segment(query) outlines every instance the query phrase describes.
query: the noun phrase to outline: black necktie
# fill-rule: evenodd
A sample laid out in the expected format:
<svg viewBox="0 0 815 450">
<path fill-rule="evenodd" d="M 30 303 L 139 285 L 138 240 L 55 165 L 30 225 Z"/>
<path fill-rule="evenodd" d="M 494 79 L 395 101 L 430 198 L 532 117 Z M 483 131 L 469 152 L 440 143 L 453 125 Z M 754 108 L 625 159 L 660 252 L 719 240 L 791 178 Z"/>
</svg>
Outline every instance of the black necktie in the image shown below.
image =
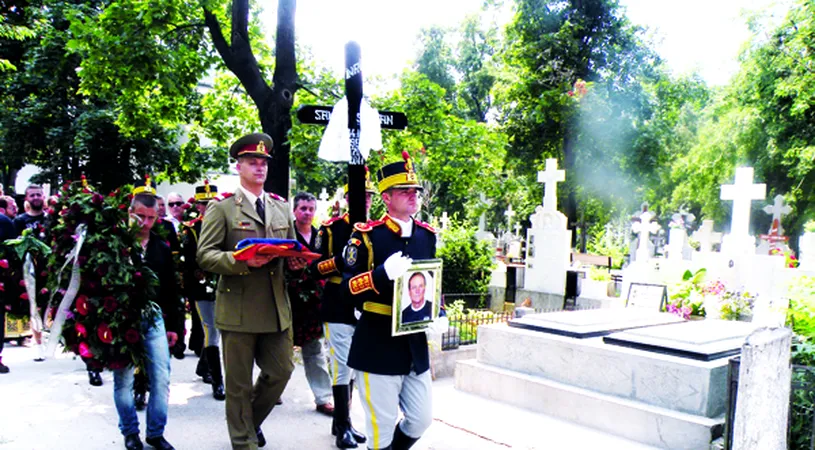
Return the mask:
<svg viewBox="0 0 815 450">
<path fill-rule="evenodd" d="M 256 201 L 256 210 L 261 220 L 261 221 L 265 223 L 265 210 L 262 198 L 259 197 Z"/>
</svg>

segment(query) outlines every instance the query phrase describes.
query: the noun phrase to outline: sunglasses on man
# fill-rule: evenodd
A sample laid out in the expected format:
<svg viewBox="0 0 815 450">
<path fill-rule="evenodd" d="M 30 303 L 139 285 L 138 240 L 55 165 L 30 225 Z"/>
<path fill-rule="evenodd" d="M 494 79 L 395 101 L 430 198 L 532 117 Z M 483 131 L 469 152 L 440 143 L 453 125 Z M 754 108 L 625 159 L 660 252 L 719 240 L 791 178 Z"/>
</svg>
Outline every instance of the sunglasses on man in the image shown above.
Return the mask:
<svg viewBox="0 0 815 450">
<path fill-rule="evenodd" d="M 184 202 L 169 202 L 168 205 L 170 207 L 178 207 L 183 206 Z"/>
</svg>

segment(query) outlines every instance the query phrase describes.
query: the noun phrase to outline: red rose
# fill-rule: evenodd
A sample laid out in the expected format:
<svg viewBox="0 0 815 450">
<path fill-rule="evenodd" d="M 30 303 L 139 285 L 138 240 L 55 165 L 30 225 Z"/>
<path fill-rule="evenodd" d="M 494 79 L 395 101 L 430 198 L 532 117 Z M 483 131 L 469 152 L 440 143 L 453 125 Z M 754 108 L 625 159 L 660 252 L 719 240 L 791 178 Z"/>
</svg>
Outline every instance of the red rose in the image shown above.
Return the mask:
<svg viewBox="0 0 815 450">
<path fill-rule="evenodd" d="M 9 266 L 9 264 L 7 260 L 5 259 L 1 260 L 0 261 L 0 268 L 7 269 Z"/>
<path fill-rule="evenodd" d="M 75 330 L 77 334 L 78 337 L 86 337 L 87 335 L 87 331 L 84 325 L 80 323 L 77 322 L 75 325 Z"/>
<path fill-rule="evenodd" d="M 93 358 L 93 354 L 90 348 L 86 342 L 81 342 L 78 347 L 79 353 L 83 358 Z"/>
<path fill-rule="evenodd" d="M 42 288 L 44 289 L 41 289 L 40 293 L 41 295 L 45 295 L 48 294 L 49 290 L 46 288 Z"/>
<path fill-rule="evenodd" d="M 25 280 L 23 279 L 21 279 L 19 283 L 20 288 L 21 287 L 25 287 L 26 285 Z"/>
<path fill-rule="evenodd" d="M 111 313 L 115 311 L 118 306 L 118 304 L 115 298 L 110 296 L 109 297 L 105 297 L 104 302 L 103 308 L 109 313 Z"/>
<path fill-rule="evenodd" d="M 106 344 L 110 344 L 113 339 L 113 335 L 111 330 L 107 324 L 101 323 L 97 329 L 97 336 L 102 342 Z"/>
<path fill-rule="evenodd" d="M 118 207 L 118 209 L 123 210 L 127 208 L 127 205 L 123 204 L 120 204 Z"/>
<path fill-rule="evenodd" d="M 20 299 L 25 300 L 29 300 L 29 297 L 27 293 L 22 293 L 19 297 Z"/>
<path fill-rule="evenodd" d="M 131 329 L 127 330 L 124 337 L 127 342 L 131 344 L 133 344 L 137 343 L 140 339 L 140 333 L 134 329 Z"/>
<path fill-rule="evenodd" d="M 0 282 L 0 292 L 4 292 L 5 291 L 4 287 L 4 283 Z"/>
<path fill-rule="evenodd" d="M 87 315 L 89 311 L 87 301 L 87 296 L 83 295 L 80 295 L 76 300 L 76 308 L 79 313 L 84 316 L 88 316 Z"/>
</svg>

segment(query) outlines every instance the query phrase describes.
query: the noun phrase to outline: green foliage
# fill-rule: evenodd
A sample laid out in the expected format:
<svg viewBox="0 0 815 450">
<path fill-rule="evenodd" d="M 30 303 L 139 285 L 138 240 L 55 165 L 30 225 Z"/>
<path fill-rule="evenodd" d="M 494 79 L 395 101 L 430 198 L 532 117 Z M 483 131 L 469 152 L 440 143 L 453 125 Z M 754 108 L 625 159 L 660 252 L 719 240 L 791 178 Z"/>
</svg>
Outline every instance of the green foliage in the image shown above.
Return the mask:
<svg viewBox="0 0 815 450">
<path fill-rule="evenodd" d="M 447 293 L 483 293 L 487 292 L 492 269 L 495 265 L 492 261 L 493 250 L 484 242 L 476 240 L 475 229 L 459 223 L 454 215 L 448 228 L 439 236 L 443 244 L 437 251 L 437 256 L 443 260 L 443 269 L 442 292 Z"/>
<path fill-rule="evenodd" d="M 788 448 L 792 450 L 811 450 L 812 435 L 815 431 L 813 427 L 813 420 L 815 413 L 815 375 L 815 339 L 798 336 L 794 336 L 791 355 L 791 363 L 795 365 L 806 366 L 806 369 L 794 368 L 792 376 L 793 389 L 791 395 L 791 400 Z"/>
<path fill-rule="evenodd" d="M 622 267 L 626 256 L 629 252 L 629 244 L 626 231 L 625 223 L 626 219 L 625 215 L 619 215 L 605 226 L 595 225 L 589 232 L 589 237 L 586 248 L 588 253 L 603 256 L 610 256 L 612 259 L 612 268 L 618 269 Z"/>
<path fill-rule="evenodd" d="M 791 327 L 794 332 L 809 339 L 815 339 L 815 277 L 805 276 L 800 276 L 792 281 L 789 289 L 790 303 L 787 314 L 787 325 Z"/>
</svg>

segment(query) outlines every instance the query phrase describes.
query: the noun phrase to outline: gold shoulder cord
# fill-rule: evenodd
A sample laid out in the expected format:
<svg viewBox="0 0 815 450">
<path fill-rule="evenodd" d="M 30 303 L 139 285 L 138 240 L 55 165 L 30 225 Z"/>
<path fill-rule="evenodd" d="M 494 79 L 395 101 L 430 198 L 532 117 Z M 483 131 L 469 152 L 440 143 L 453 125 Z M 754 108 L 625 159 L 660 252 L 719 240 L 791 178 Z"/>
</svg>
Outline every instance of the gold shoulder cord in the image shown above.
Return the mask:
<svg viewBox="0 0 815 450">
<path fill-rule="evenodd" d="M 368 252 L 368 270 L 373 270 L 374 266 L 374 259 L 373 248 L 369 237 L 367 233 L 361 233 L 365 244 L 367 248 Z"/>
<path fill-rule="evenodd" d="M 328 237 L 328 254 L 329 258 L 334 256 L 333 251 L 333 234 L 330 227 L 325 227 Z"/>
</svg>

